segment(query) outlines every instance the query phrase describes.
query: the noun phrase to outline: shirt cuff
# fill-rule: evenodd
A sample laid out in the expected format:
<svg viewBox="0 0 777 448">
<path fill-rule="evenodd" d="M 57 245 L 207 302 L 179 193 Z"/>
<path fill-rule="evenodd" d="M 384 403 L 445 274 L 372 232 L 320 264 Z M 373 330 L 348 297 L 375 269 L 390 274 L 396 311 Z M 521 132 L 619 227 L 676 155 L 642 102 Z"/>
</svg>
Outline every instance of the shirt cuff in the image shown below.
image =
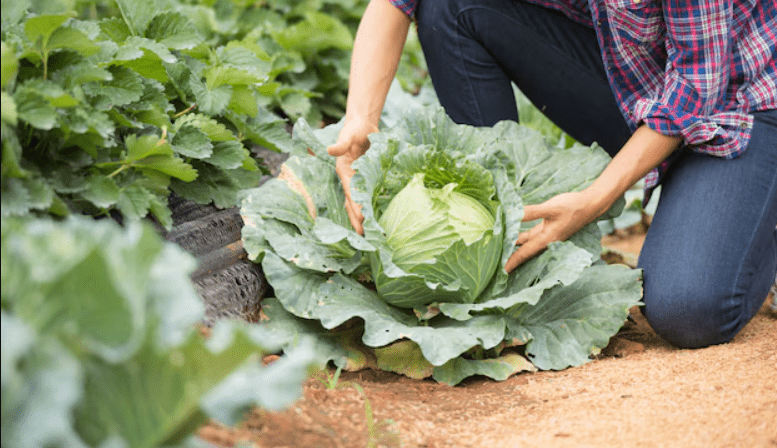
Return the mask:
<svg viewBox="0 0 777 448">
<path fill-rule="evenodd" d="M 725 112 L 703 116 L 692 114 L 658 101 L 642 100 L 636 103 L 634 110 L 634 120 L 637 124 L 642 123 L 663 135 L 682 137 L 685 146 L 694 151 L 730 159 L 742 155 L 749 141 L 753 120 L 752 115 L 740 112 Z"/>
</svg>

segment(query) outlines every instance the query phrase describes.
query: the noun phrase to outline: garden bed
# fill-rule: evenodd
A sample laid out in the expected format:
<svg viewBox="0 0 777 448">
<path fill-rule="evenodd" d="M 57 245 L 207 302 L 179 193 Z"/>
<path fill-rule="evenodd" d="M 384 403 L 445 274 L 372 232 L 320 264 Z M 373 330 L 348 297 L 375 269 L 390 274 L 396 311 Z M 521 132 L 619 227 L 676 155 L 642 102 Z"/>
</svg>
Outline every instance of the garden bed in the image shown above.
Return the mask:
<svg viewBox="0 0 777 448">
<path fill-rule="evenodd" d="M 697 350 L 682 350 L 673 347 L 654 334 L 640 313 L 612 341 L 599 358 L 582 366 L 565 370 L 519 374 L 501 382 L 474 377 L 453 388 L 430 380 L 418 381 L 394 374 L 370 370 L 342 374 L 335 382 L 334 371 L 319 373 L 306 381 L 303 398 L 281 413 L 254 410 L 238 428 L 224 427 L 215 422 L 199 430 L 202 438 L 222 446 L 234 446 L 242 442 L 259 447 L 317 447 L 360 448 L 369 446 L 402 447 L 491 447 L 514 446 L 571 447 L 595 446 L 600 447 L 777 447 L 777 428 L 773 419 L 777 412 L 777 384 L 774 380 L 777 361 L 777 314 L 769 308 L 770 296 L 759 313 L 731 343 Z M 640 250 L 643 234 L 604 238 L 605 245 L 634 256 Z M 365 409 L 365 398 L 372 411 L 372 419 Z"/>
</svg>

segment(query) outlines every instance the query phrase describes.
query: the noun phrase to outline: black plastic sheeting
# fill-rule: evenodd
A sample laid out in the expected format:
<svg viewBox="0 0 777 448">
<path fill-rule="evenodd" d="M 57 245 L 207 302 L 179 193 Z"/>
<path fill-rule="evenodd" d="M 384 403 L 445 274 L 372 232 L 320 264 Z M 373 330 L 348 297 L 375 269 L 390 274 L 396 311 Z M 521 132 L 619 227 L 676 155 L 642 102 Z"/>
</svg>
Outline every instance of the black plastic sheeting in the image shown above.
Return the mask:
<svg viewBox="0 0 777 448">
<path fill-rule="evenodd" d="M 198 266 L 191 277 L 195 287 L 205 306 L 204 326 L 212 326 L 218 319 L 240 319 L 253 322 L 259 318 L 260 302 L 269 288 L 260 266 L 248 260 L 242 244 L 241 231 L 243 224 L 238 208 L 220 209 L 212 205 L 200 205 L 172 194 L 169 201 L 174 224 L 172 229 L 163 233 L 164 238 L 175 243 L 197 258 Z"/>
<path fill-rule="evenodd" d="M 257 322 L 261 306 L 260 301 L 267 288 L 267 283 L 259 265 L 244 259 L 222 269 L 205 274 L 193 280 L 195 287 L 206 306 L 204 324 L 211 327 L 215 321 L 221 319 L 240 319 L 251 322 Z"/>
<path fill-rule="evenodd" d="M 192 276 L 192 281 L 206 308 L 203 324 L 211 327 L 218 319 L 240 319 L 255 323 L 259 318 L 262 297 L 273 294 L 272 289 L 267 282 L 260 265 L 249 261 L 242 244 L 241 230 L 244 224 L 237 208 L 221 209 L 211 204 L 201 205 L 172 193 L 169 198 L 169 206 L 172 212 L 173 228 L 168 231 L 160 230 L 165 239 L 175 243 L 197 258 L 198 266 Z M 270 173 L 261 179 L 260 184 L 278 175 L 281 165 L 290 156 L 257 146 L 253 151 Z"/>
<path fill-rule="evenodd" d="M 176 226 L 166 234 L 166 239 L 177 244 L 195 256 L 200 256 L 241 240 L 241 231 L 243 223 L 237 209 L 228 209 L 224 210 L 211 210 L 210 214 L 205 214 L 192 221 L 182 223 Z M 193 215 L 202 214 L 198 212 Z"/>
</svg>

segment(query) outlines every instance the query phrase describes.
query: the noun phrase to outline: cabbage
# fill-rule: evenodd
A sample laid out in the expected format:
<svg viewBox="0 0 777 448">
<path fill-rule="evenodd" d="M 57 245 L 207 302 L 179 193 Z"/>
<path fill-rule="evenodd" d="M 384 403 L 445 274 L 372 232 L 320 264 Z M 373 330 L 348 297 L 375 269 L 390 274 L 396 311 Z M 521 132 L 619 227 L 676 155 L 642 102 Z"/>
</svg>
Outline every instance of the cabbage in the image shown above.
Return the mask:
<svg viewBox="0 0 777 448">
<path fill-rule="evenodd" d="M 326 147 L 335 141 L 341 124 L 314 131 L 301 119 L 294 127 L 295 150 L 283 167 L 283 175 L 243 194 L 240 211 L 244 218 L 243 241 L 250 259 L 260 264 L 276 296 L 263 299 L 264 324 L 290 341 L 289 335 L 311 334 L 327 347 L 326 357 L 350 371 L 371 366 L 418 378 L 431 377 L 453 385 L 474 374 L 502 380 L 522 370 L 560 369 L 588 362 L 622 326 L 630 307 L 640 303 L 641 271 L 600 262 L 600 232 L 593 222 L 566 241 L 551 244 L 546 251 L 508 274 L 502 269 L 513 250 L 518 234 L 537 223 L 521 223 L 524 204 L 539 203 L 563 192 L 579 190 L 592 183 L 610 159 L 600 147 L 576 145 L 567 149 L 549 144 L 538 132 L 509 121 L 483 128 L 454 124 L 440 107 L 415 108 L 387 119 L 381 133 L 370 135 L 371 149 L 353 164 L 352 198 L 363 207 L 364 236 L 353 232 L 344 209 L 344 195 Z"/>
<path fill-rule="evenodd" d="M 435 301 L 473 303 L 486 286 L 494 274 L 501 256 L 501 242 L 494 237 L 494 233 L 501 233 L 501 220 L 497 223 L 493 212 L 475 199 L 456 190 L 458 184 L 450 183 L 441 188 L 427 188 L 424 183 L 425 173 L 417 173 L 405 187 L 394 197 L 378 220 L 386 235 L 387 253 L 391 253 L 391 263 L 404 272 L 393 278 L 385 273 L 381 259 L 377 252 L 372 253 L 371 264 L 378 293 L 383 300 L 393 305 L 408 308 L 427 305 Z M 405 277 L 412 274 L 424 281 L 406 282 Z M 455 258 L 457 263 L 451 264 L 450 260 Z"/>
</svg>

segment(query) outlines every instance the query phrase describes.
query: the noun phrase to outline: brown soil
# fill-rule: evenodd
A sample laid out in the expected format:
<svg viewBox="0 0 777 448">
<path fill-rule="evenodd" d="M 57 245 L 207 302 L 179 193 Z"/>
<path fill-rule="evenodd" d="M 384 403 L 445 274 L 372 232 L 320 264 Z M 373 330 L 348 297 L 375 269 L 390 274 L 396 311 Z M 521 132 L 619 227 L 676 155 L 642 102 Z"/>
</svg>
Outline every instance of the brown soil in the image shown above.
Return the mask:
<svg viewBox="0 0 777 448">
<path fill-rule="evenodd" d="M 336 387 L 329 388 L 333 372 L 320 372 L 305 383 L 304 396 L 286 411 L 273 413 L 256 410 L 237 428 L 224 427 L 214 422 L 200 430 L 201 438 L 221 446 L 354 448 L 375 447 L 582 447 L 704 447 L 777 447 L 777 314 L 769 309 L 770 297 L 762 309 L 735 339 L 727 344 L 694 350 L 678 350 L 659 338 L 634 308 L 634 322 L 629 322 L 597 359 L 585 365 L 556 372 L 523 373 L 501 382 L 481 378 L 471 379 L 454 388 L 429 380 L 419 381 L 389 373 L 372 370 L 341 374 Z M 635 260 L 644 236 L 626 233 L 602 240 L 627 262 Z"/>
</svg>

